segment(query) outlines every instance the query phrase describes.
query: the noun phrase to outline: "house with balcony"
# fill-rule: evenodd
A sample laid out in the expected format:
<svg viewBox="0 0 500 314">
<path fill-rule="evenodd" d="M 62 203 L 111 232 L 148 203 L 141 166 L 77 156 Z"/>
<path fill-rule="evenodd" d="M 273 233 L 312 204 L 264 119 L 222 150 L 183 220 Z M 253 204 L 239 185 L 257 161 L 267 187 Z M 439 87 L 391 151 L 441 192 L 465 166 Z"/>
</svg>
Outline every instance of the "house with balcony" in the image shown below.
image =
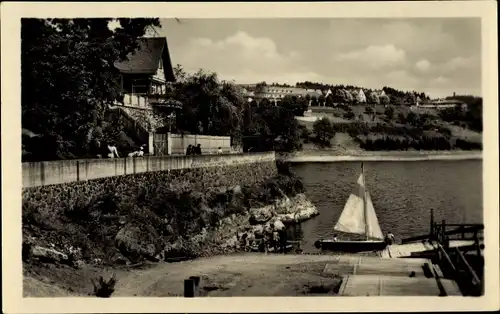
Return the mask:
<svg viewBox="0 0 500 314">
<path fill-rule="evenodd" d="M 162 128 L 175 126 L 176 113 L 182 106 L 172 106 L 167 93 L 167 83 L 176 81 L 170 57 L 167 41 L 165 37 L 145 37 L 138 40 L 139 46 L 134 53 L 129 53 L 127 60 L 114 62 L 114 66 L 118 69 L 120 75 L 119 82 L 123 93 L 112 109 L 112 118 L 123 120 L 125 127 L 125 132 L 132 145 L 139 146 L 147 143 L 149 153 L 152 154 L 154 144 L 152 140 L 153 134 Z M 158 117 L 152 109 L 156 106 L 166 106 L 171 107 L 172 112 L 167 120 Z"/>
<path fill-rule="evenodd" d="M 139 46 L 135 53 L 128 54 L 128 60 L 115 62 L 115 67 L 120 71 L 120 83 L 123 94 L 123 98 L 120 104 L 126 107 L 151 110 L 153 105 L 165 103 L 166 99 L 166 83 L 175 81 L 175 78 L 169 52 L 167 41 L 165 37 L 139 38 Z"/>
</svg>

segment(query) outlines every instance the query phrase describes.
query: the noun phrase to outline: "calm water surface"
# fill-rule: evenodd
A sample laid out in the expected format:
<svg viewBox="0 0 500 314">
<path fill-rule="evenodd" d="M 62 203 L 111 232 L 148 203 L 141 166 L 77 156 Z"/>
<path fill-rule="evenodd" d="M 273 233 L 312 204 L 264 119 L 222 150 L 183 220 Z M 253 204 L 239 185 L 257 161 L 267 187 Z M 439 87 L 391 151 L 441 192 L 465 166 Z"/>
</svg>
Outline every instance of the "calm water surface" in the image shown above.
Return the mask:
<svg viewBox="0 0 500 314">
<path fill-rule="evenodd" d="M 482 190 L 482 160 L 467 160 L 465 161 L 441 161 L 365 162 L 366 183 L 371 196 L 383 233 L 390 231 L 399 239 L 429 232 L 430 208 L 434 208 L 434 214 L 437 221 L 444 219 L 450 223 L 483 223 Z M 304 251 L 316 251 L 312 244 L 319 238 L 332 236 L 335 232 L 333 228 L 349 195 L 354 188 L 356 180 L 360 172 L 360 162 L 337 162 L 333 163 L 294 163 L 291 170 L 301 178 L 305 186 L 307 195 L 319 210 L 320 215 L 301 224 L 299 233 Z M 343 239 L 347 235 L 341 235 Z"/>
</svg>

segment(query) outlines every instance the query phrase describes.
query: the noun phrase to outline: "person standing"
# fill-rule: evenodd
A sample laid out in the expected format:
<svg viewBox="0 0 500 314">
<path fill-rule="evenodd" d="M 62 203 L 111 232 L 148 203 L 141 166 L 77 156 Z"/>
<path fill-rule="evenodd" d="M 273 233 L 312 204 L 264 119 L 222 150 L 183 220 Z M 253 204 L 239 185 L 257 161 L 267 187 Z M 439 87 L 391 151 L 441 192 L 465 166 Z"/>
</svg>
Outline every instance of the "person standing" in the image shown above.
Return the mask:
<svg viewBox="0 0 500 314">
<path fill-rule="evenodd" d="M 201 155 L 202 153 L 201 148 L 201 144 L 197 144 L 197 145 L 194 149 L 195 154 L 197 155 Z"/>
<path fill-rule="evenodd" d="M 387 235 L 386 236 L 386 243 L 389 245 L 391 245 L 395 243 L 395 236 L 389 231 Z"/>
<path fill-rule="evenodd" d="M 274 252 L 277 253 L 279 248 L 279 244 L 280 238 L 278 231 L 274 231 L 273 234 L 273 240 Z"/>
</svg>

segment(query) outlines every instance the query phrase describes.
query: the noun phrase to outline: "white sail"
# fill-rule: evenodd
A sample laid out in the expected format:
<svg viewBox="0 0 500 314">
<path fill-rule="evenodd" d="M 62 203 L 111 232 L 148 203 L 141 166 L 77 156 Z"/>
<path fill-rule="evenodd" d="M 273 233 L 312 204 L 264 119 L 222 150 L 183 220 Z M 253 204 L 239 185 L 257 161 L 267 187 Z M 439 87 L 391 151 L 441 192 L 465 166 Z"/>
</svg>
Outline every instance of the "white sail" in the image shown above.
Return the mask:
<svg viewBox="0 0 500 314">
<path fill-rule="evenodd" d="M 365 189 L 363 174 L 361 174 L 357 181 L 357 188 L 354 193 L 351 193 L 337 222 L 334 228 L 335 230 L 347 233 L 366 235 L 368 239 L 383 239 L 384 237 L 380 227 L 370 195 Z M 365 206 L 364 202 L 366 199 L 366 210 L 367 216 L 365 219 Z"/>
<path fill-rule="evenodd" d="M 334 228 L 335 230 L 348 233 L 365 234 L 364 203 L 363 197 L 364 191 L 364 185 L 363 174 L 361 174 L 357 181 L 357 188 L 354 193 L 351 193 L 337 222 Z"/>
<path fill-rule="evenodd" d="M 372 201 L 369 193 L 367 192 L 366 191 L 367 211 L 368 233 L 368 237 L 372 239 L 376 239 L 383 240 L 384 236 L 380 226 L 378 220 Z"/>
<path fill-rule="evenodd" d="M 365 234 L 365 228 L 363 206 L 363 201 L 358 195 L 351 194 L 348 199 L 342 212 L 337 223 L 334 228 L 335 230 L 348 233 L 361 234 Z"/>
</svg>

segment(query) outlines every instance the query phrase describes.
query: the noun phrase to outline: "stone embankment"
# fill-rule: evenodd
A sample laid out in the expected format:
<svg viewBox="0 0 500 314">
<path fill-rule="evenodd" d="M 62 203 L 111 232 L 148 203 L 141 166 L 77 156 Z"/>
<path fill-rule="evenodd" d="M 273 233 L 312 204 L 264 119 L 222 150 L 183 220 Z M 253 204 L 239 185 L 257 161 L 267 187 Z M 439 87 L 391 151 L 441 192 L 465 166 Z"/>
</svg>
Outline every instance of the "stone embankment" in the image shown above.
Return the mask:
<svg viewBox="0 0 500 314">
<path fill-rule="evenodd" d="M 76 268 L 105 265 L 113 267 L 120 265 L 133 265 L 147 261 L 155 262 L 231 253 L 242 250 L 240 240 L 244 233 L 251 240 L 267 232 L 283 229 L 286 224 L 302 221 L 318 214 L 317 210 L 304 194 L 304 188 L 299 179 L 277 165 L 273 155 L 266 153 L 243 156 L 239 159 L 235 156 L 211 158 L 190 159 L 190 164 L 198 165 L 193 168 L 185 168 L 186 162 L 167 170 L 143 172 L 121 175 L 88 180 L 56 184 L 31 186 L 23 189 L 23 260 L 27 263 L 38 261 L 70 265 Z M 161 164 L 172 164 L 170 160 L 164 159 Z M 210 163 L 205 167 L 200 166 L 202 161 Z M 29 169 L 46 169 L 34 166 Z M 102 168 L 108 165 L 103 161 Z"/>
</svg>

